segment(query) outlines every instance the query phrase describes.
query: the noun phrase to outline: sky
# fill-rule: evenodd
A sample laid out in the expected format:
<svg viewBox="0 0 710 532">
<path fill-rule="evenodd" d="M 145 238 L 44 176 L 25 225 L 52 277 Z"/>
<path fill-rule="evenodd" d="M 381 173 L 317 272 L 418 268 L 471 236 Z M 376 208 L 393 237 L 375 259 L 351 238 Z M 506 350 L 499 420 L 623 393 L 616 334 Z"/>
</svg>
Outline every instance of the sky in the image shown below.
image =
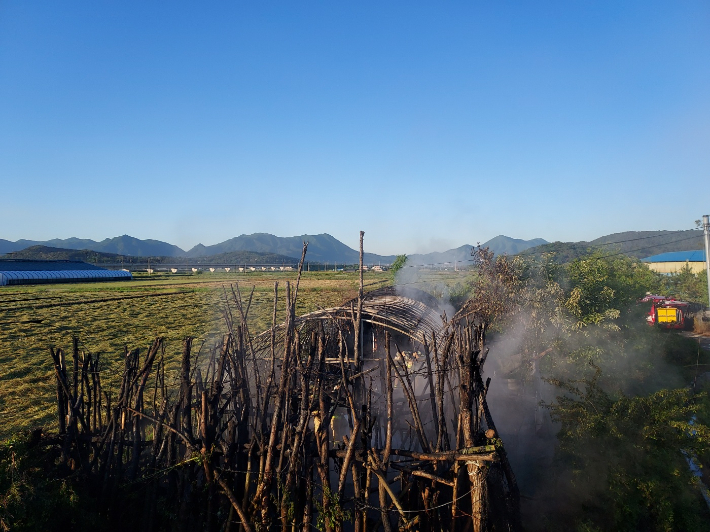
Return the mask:
<svg viewBox="0 0 710 532">
<path fill-rule="evenodd" d="M 710 3 L 705 1 L 371 2 L 250 2 L 40 1 L 0 0 L 0 238 L 41 240 L 73 237 L 102 239 L 123 234 L 166 241 L 187 249 L 199 243 L 211 245 L 241 234 L 264 232 L 282 236 L 328 233 L 354 248 L 363 229 L 366 251 L 383 254 L 431 252 L 484 241 L 502 233 L 513 238 L 579 241 L 628 230 L 689 229 L 710 209 Z"/>
</svg>

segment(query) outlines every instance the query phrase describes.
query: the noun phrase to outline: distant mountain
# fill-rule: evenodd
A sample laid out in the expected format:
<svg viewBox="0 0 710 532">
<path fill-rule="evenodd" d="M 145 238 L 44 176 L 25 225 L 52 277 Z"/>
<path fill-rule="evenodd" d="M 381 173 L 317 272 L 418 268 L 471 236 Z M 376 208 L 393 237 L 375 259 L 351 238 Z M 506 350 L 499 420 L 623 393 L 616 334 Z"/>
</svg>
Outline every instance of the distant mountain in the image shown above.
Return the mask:
<svg viewBox="0 0 710 532">
<path fill-rule="evenodd" d="M 103 253 L 85 249 L 79 250 L 59 248 L 40 245 L 35 245 L 27 248 L 0 256 L 0 259 L 48 260 L 61 260 L 80 261 L 90 263 L 120 263 L 122 256 L 115 254 Z"/>
<path fill-rule="evenodd" d="M 286 257 L 300 259 L 303 241 L 309 241 L 307 257 L 308 262 L 322 262 L 356 264 L 359 260 L 359 253 L 328 234 L 279 237 L 263 232 L 249 235 L 243 235 L 209 246 L 198 244 L 187 252 L 177 246 L 157 240 L 142 240 L 126 235 L 106 239 L 100 242 L 89 239 L 70 238 L 39 241 L 21 239 L 15 242 L 0 239 L 0 254 L 15 252 L 35 246 L 42 246 L 67 250 L 88 250 L 96 252 L 136 257 L 186 257 L 192 259 L 220 255 L 237 252 L 250 252 L 273 255 L 273 259 L 266 262 L 279 262 Z M 366 263 L 391 263 L 395 257 L 366 253 L 364 258 Z"/>
<path fill-rule="evenodd" d="M 15 242 L 0 239 L 0 254 L 27 250 L 27 254 L 14 256 L 30 258 L 51 258 L 91 262 L 116 263 L 123 257 L 125 261 L 144 262 L 149 256 L 153 263 L 186 260 L 244 263 L 248 264 L 293 262 L 300 258 L 303 240 L 309 242 L 307 258 L 309 262 L 357 264 L 360 253 L 328 234 L 279 237 L 264 232 L 249 235 L 242 235 L 211 246 L 199 244 L 186 252 L 177 246 L 157 240 L 142 240 L 126 235 L 105 239 L 100 242 L 88 239 L 70 238 L 45 241 L 19 240 Z M 638 258 L 642 258 L 666 252 L 703 249 L 702 230 L 682 231 L 648 231 L 615 233 L 589 241 L 548 243 L 542 239 L 523 240 L 500 235 L 482 244 L 497 254 L 535 254 L 554 251 L 559 262 L 568 262 L 595 248 L 622 253 Z M 447 251 L 409 255 L 409 264 L 438 264 L 470 261 L 471 244 L 467 244 Z M 365 264 L 390 264 L 396 256 L 365 253 Z"/>
<path fill-rule="evenodd" d="M 86 248 L 108 253 L 112 253 L 135 256 L 149 256 L 153 255 L 173 257 L 184 256 L 186 252 L 177 246 L 164 242 L 150 239 L 142 240 L 126 235 L 104 240 L 98 243 L 96 247 Z M 71 248 L 77 249 L 72 246 Z"/>
<path fill-rule="evenodd" d="M 590 242 L 594 246 L 602 246 L 613 249 L 616 245 L 618 250 L 637 258 L 642 258 L 666 252 L 704 249 L 703 230 L 686 230 L 684 231 L 657 231 L 625 232 L 604 236 Z"/>
<path fill-rule="evenodd" d="M 469 245 L 464 245 L 459 247 L 442 252 L 435 252 L 424 254 L 416 254 L 408 255 L 407 264 L 412 266 L 419 265 L 436 265 L 450 262 L 451 263 L 457 262 L 461 263 L 466 262 L 471 258 L 471 250 L 473 246 Z"/>
<path fill-rule="evenodd" d="M 32 246 L 44 246 L 63 249 L 82 250 L 87 250 L 133 256 L 169 256 L 176 257 L 185 255 L 185 251 L 177 246 L 157 240 L 142 240 L 126 235 L 105 239 L 99 242 L 89 239 L 70 238 L 66 239 L 54 239 L 46 241 L 35 241 L 22 239 L 15 242 L 0 239 L 0 253 L 7 253 L 22 250 Z"/>
<path fill-rule="evenodd" d="M 499 235 L 481 245 L 487 247 L 492 251 L 498 255 L 506 254 L 513 255 L 533 247 L 546 244 L 548 242 L 541 238 L 537 238 L 529 240 L 525 240 Z"/>
<path fill-rule="evenodd" d="M 591 241 L 567 242 L 554 242 L 534 247 L 524 251 L 521 255 L 532 254 L 555 253 L 557 262 L 569 262 L 595 249 L 611 253 L 619 253 L 638 258 L 642 258 L 666 252 L 704 249 L 703 232 L 699 230 L 686 230 L 684 231 L 629 231 L 604 236 Z"/>
<path fill-rule="evenodd" d="M 415 265 L 420 264 L 424 265 L 431 264 L 456 263 L 468 263 L 471 259 L 471 251 L 474 245 L 465 245 L 443 252 L 434 252 L 426 254 L 414 254 L 408 257 L 408 264 Z M 530 240 L 517 239 L 500 235 L 480 245 L 483 247 L 487 247 L 497 255 L 507 254 L 513 255 L 532 247 L 547 243 L 544 239 L 538 238 Z"/>
<path fill-rule="evenodd" d="M 21 242 L 23 241 L 14 242 L 3 239 L 0 239 L 0 254 L 8 253 L 20 250 L 29 246 L 17 242 Z"/>
<path fill-rule="evenodd" d="M 45 241 L 19 240 L 15 242 L 0 239 L 0 254 L 20 251 L 33 247 L 27 258 L 37 258 L 41 255 L 69 258 L 68 250 L 80 251 L 72 260 L 119 262 L 122 255 L 126 260 L 132 256 L 138 261 L 150 256 L 156 264 L 164 258 L 176 259 L 183 256 L 190 259 L 207 258 L 218 261 L 255 263 L 253 262 L 275 263 L 300 259 L 303 241 L 309 241 L 307 257 L 308 262 L 355 264 L 359 261 L 359 252 L 327 234 L 280 237 L 264 233 L 257 233 L 249 235 L 243 235 L 209 246 L 198 244 L 187 252 L 177 246 L 157 240 L 142 240 L 126 235 L 106 239 L 100 242 L 88 239 L 70 238 Z M 410 255 L 410 264 L 436 264 L 458 261 L 464 262 L 470 259 L 471 244 L 443 252 Z M 506 253 L 512 254 L 545 242 L 541 239 L 527 240 L 516 239 L 500 235 L 483 244 L 498 254 Z M 396 255 L 380 255 L 366 252 L 364 258 L 366 264 L 382 263 L 388 264 L 394 261 Z M 117 255 L 100 259 L 88 252 Z M 61 253 L 47 249 L 33 249 L 37 246 L 63 250 Z M 255 253 L 252 260 L 245 252 Z"/>
<path fill-rule="evenodd" d="M 90 250 L 81 250 L 65 249 L 38 245 L 4 255 L 0 259 L 51 260 L 69 260 L 100 264 L 119 264 L 124 263 L 128 267 L 131 263 L 138 264 L 144 264 L 150 260 L 151 264 L 233 264 L 292 264 L 297 263 L 299 259 L 278 254 L 246 251 L 233 252 L 196 258 L 161 256 L 128 256 L 120 254 L 108 253 Z"/>
<path fill-rule="evenodd" d="M 181 262 L 197 263 L 230 264 L 240 265 L 241 264 L 264 264 L 281 265 L 279 264 L 293 265 L 298 264 L 300 257 L 296 258 L 274 253 L 247 251 L 235 251 L 194 258 L 184 257 L 176 259 L 171 258 L 170 260 L 175 260 Z"/>
<path fill-rule="evenodd" d="M 218 244 L 207 246 L 199 244 L 187 252 L 187 257 L 197 257 L 237 251 L 251 251 L 275 253 L 288 256 L 300 258 L 304 241 L 308 241 L 307 260 L 314 262 L 339 262 L 353 265 L 359 261 L 359 251 L 354 250 L 328 234 L 295 236 L 291 237 L 279 237 L 265 233 L 256 233 L 249 235 L 241 235 Z M 364 259 L 366 263 L 382 262 L 389 263 L 393 261 L 395 256 L 383 256 L 369 253 L 365 253 Z"/>
</svg>

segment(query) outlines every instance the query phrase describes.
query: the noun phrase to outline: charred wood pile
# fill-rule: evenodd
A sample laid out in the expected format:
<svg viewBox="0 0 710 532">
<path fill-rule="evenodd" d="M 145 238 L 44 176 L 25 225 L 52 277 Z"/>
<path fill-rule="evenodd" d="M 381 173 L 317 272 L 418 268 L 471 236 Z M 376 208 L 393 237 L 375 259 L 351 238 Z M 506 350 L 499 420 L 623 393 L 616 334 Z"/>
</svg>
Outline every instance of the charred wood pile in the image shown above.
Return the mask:
<svg viewBox="0 0 710 532">
<path fill-rule="evenodd" d="M 252 335 L 247 324 L 252 297 L 243 297 L 238 286 L 225 292 L 224 318 L 229 332 L 218 345 L 196 354 L 191 338 L 184 339 L 179 376 L 172 380 L 166 370 L 166 344 L 158 337 L 145 354 L 127 350 L 120 388 L 111 395 L 102 385 L 97 358 L 81 353 L 76 339 L 70 357 L 60 349 L 51 349 L 57 383 L 58 437 L 48 438 L 66 475 L 90 485 L 103 514 L 116 529 L 236 531 L 279 530 L 371 531 L 438 530 L 508 531 L 521 529 L 517 484 L 485 398 L 490 380 L 483 378 L 488 323 L 469 305 L 449 320 L 424 296 L 399 296 L 391 289 L 364 294 L 361 272 L 359 297 L 343 306 L 299 317 L 295 315 L 301 267 L 295 283 L 286 282 L 283 295 L 275 282 L 272 329 L 260 335 Z M 276 323 L 276 304 L 284 296 L 288 312 L 284 323 Z"/>
</svg>

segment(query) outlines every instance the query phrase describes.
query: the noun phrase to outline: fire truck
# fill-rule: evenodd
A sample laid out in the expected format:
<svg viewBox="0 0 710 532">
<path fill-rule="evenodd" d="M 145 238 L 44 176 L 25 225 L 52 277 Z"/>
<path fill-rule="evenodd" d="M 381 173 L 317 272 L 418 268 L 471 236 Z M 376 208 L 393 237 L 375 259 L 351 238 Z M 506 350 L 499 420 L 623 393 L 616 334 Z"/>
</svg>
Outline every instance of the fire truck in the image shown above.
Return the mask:
<svg viewBox="0 0 710 532">
<path fill-rule="evenodd" d="M 693 330 L 695 315 L 702 310 L 702 306 L 696 303 L 686 302 L 663 296 L 649 294 L 640 301 L 643 302 L 652 302 L 651 308 L 646 318 L 647 323 L 652 326 L 656 325 L 663 328 L 670 329 Z"/>
</svg>

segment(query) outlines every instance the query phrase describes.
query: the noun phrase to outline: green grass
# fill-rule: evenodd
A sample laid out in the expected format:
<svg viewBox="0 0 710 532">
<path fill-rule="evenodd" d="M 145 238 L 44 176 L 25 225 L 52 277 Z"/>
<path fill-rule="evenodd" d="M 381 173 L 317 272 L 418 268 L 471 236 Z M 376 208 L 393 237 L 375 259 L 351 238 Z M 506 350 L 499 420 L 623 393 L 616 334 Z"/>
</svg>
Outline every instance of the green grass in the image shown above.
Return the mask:
<svg viewBox="0 0 710 532">
<path fill-rule="evenodd" d="M 195 345 L 219 340 L 226 330 L 222 314 L 224 307 L 224 289 L 231 296 L 230 285 L 238 284 L 245 302 L 254 286 L 254 296 L 248 319 L 250 332 L 256 334 L 269 328 L 272 320 L 274 282 L 279 281 L 279 299 L 277 321 L 285 319 L 285 281 L 295 282 L 296 272 L 205 273 L 199 274 L 134 274 L 134 280 L 128 282 L 68 284 L 0 287 L 0 420 L 0 440 L 20 429 L 42 426 L 52 428 L 56 422 L 54 395 L 56 390 L 49 347 L 61 347 L 69 354 L 74 334 L 79 337 L 81 350 L 101 356 L 102 381 L 105 387 L 115 386 L 122 370 L 122 358 L 125 347 L 147 349 L 157 335 L 166 338 L 168 370 L 176 370 L 184 336 L 196 337 Z M 299 315 L 319 309 L 337 306 L 357 296 L 358 272 L 320 272 L 303 272 L 296 311 Z M 415 279 L 405 280 L 407 284 L 439 296 L 465 279 L 465 272 L 442 271 L 438 272 L 418 272 Z M 391 283 L 388 273 L 366 272 L 364 278 L 366 292 Z M 97 302 L 91 300 L 141 295 L 146 296 L 172 292 L 184 292 L 179 294 Z"/>
<path fill-rule="evenodd" d="M 221 314 L 224 308 L 224 289 L 237 282 L 246 301 L 253 285 L 255 289 L 249 317 L 250 330 L 253 334 L 267 329 L 271 324 L 274 280 L 279 282 L 278 320 L 285 318 L 285 282 L 295 280 L 296 272 L 243 274 L 159 275 L 138 275 L 130 282 L 21 286 L 0 288 L 0 368 L 0 440 L 17 430 L 38 426 L 52 427 L 55 422 L 55 384 L 49 346 L 61 347 L 69 353 L 73 335 L 79 336 L 81 350 L 101 355 L 104 386 L 115 384 L 120 374 L 124 347 L 146 349 L 157 335 L 166 338 L 168 362 L 178 361 L 183 337 L 190 335 L 196 338 L 196 344 L 213 341 L 227 331 Z M 352 272 L 313 272 L 302 275 L 297 314 L 338 305 L 357 295 L 358 275 Z M 182 294 L 94 303 L 86 302 L 95 299 L 177 292 Z M 367 273 L 366 284 L 387 278 L 386 274 Z"/>
</svg>

